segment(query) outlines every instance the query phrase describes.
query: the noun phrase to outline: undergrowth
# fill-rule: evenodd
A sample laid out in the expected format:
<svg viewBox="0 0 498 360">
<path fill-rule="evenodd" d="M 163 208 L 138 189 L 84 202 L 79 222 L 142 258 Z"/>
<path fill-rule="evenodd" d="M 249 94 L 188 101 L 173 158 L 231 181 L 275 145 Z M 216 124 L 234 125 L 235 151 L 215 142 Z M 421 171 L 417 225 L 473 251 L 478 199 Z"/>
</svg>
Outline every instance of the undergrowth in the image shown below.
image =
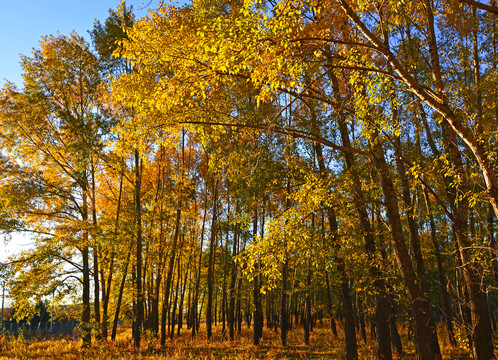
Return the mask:
<svg viewBox="0 0 498 360">
<path fill-rule="evenodd" d="M 17 337 L 4 333 L 0 335 L 0 359 L 62 359 L 66 360 L 79 359 L 104 360 L 113 359 L 171 359 L 175 360 L 192 359 L 206 360 L 211 359 L 233 359 L 238 360 L 271 359 L 293 360 L 302 359 L 345 359 L 345 354 L 343 334 L 339 333 L 335 338 L 329 329 L 324 327 L 316 327 L 311 335 L 309 345 L 304 345 L 302 328 L 296 328 L 289 332 L 287 346 L 281 346 L 279 333 L 265 328 L 263 338 L 258 346 L 252 345 L 252 330 L 245 325 L 242 331 L 233 342 L 223 336 L 220 325 L 213 330 L 213 337 L 210 341 L 206 340 L 202 326 L 199 334 L 192 338 L 191 333 L 185 329 L 181 335 L 168 340 L 165 346 L 161 347 L 158 339 L 150 334 L 144 333 L 142 337 L 142 345 L 140 349 L 134 348 L 130 329 L 122 328 L 118 334 L 116 341 L 93 341 L 92 346 L 86 349 L 81 349 L 81 340 L 73 337 L 61 337 L 47 338 L 31 337 L 22 333 Z M 440 334 L 441 345 L 444 359 L 466 360 L 471 358 L 469 352 L 463 347 L 450 347 L 444 340 L 446 334 Z M 358 341 L 359 359 L 366 360 L 375 359 L 375 342 L 370 336 L 365 343 L 359 336 Z M 403 338 L 404 354 L 400 356 L 393 355 L 395 359 L 416 359 L 412 344 L 405 329 L 401 334 Z"/>
</svg>

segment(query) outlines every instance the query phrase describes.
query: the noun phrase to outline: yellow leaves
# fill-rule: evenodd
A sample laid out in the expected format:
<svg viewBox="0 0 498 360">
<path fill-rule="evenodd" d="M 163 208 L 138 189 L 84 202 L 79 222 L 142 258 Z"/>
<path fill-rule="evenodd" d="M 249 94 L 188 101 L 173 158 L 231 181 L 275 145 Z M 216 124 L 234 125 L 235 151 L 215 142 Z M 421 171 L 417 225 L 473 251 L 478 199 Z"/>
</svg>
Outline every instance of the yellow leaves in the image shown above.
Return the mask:
<svg viewBox="0 0 498 360">
<path fill-rule="evenodd" d="M 422 173 L 421 166 L 420 164 L 416 163 L 415 163 L 407 170 L 406 175 L 409 175 L 412 176 L 416 181 Z"/>
</svg>

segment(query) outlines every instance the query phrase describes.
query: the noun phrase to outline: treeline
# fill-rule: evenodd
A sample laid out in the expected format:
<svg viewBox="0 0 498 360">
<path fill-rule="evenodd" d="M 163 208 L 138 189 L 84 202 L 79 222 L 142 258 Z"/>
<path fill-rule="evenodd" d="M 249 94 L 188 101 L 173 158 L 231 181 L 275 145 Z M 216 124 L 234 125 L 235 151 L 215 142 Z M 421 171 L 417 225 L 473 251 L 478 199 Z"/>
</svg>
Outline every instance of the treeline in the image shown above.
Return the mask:
<svg viewBox="0 0 498 360">
<path fill-rule="evenodd" d="M 3 232 L 29 232 L 36 244 L 10 262 L 10 290 L 19 314 L 28 315 L 40 297 L 66 301 L 70 295 L 82 306 L 81 321 L 84 347 L 93 339 L 115 339 L 118 320 L 124 318 L 132 320 L 134 344 L 139 348 L 144 330 L 159 336 L 162 345 L 186 328 L 195 336 L 205 319 L 207 339 L 212 337 L 213 325 L 220 321 L 224 337 L 234 339 L 244 320 L 252 324 L 256 346 L 263 336 L 264 323 L 279 332 L 284 346 L 293 324 L 303 324 L 306 344 L 317 319 L 328 319 L 334 337 L 343 328 L 347 359 L 358 359 L 358 339 L 375 338 L 378 359 L 391 359 L 407 350 L 399 335 L 400 326 L 410 329 L 418 359 L 441 359 L 442 336 L 452 346 L 469 346 L 475 359 L 494 359 L 493 339 L 498 268 L 495 242 L 498 207 L 497 154 L 498 116 L 496 4 L 467 1 L 372 2 L 337 0 L 247 1 L 196 1 L 183 7 L 162 5 L 137 22 L 124 2 L 91 30 L 92 47 L 77 34 L 44 37 L 31 56 L 22 56 L 24 82 L 22 90 L 8 82 L 0 93 L 1 159 L 1 225 Z"/>
</svg>

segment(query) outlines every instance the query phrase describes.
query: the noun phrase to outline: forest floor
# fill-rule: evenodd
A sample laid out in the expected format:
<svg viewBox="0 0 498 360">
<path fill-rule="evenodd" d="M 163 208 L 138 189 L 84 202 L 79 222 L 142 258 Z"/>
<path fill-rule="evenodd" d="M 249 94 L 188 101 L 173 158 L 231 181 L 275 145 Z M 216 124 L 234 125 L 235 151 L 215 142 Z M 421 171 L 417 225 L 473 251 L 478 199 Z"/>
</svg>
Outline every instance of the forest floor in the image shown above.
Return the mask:
<svg viewBox="0 0 498 360">
<path fill-rule="evenodd" d="M 121 329 L 115 342 L 93 342 L 91 347 L 87 349 L 81 349 L 81 340 L 73 337 L 63 337 L 48 339 L 21 337 L 17 338 L 6 335 L 0 335 L 0 359 L 89 359 L 93 360 L 124 359 L 232 359 L 241 360 L 264 359 L 286 359 L 290 360 L 305 359 L 345 359 L 344 340 L 340 333 L 336 338 L 329 329 L 319 325 L 311 334 L 309 345 L 304 345 L 303 328 L 296 328 L 289 333 L 287 346 L 281 346 L 279 333 L 266 328 L 260 345 L 252 346 L 252 330 L 244 325 L 241 334 L 233 341 L 223 338 L 220 325 L 213 330 L 213 338 L 210 342 L 205 339 L 205 332 L 201 325 L 200 333 L 193 339 L 189 331 L 184 330 L 181 335 L 167 341 L 166 346 L 161 348 L 156 338 L 144 336 L 141 350 L 135 350 L 132 342 L 130 329 Z M 444 334 L 440 334 L 443 355 L 443 359 L 462 360 L 472 359 L 469 353 L 464 347 L 450 347 L 443 338 Z M 375 359 L 375 341 L 369 337 L 365 343 L 359 338 L 358 343 L 359 360 Z M 415 359 L 413 343 L 406 339 L 406 331 L 402 334 L 404 349 L 403 356 L 394 356 L 395 359 Z"/>
</svg>

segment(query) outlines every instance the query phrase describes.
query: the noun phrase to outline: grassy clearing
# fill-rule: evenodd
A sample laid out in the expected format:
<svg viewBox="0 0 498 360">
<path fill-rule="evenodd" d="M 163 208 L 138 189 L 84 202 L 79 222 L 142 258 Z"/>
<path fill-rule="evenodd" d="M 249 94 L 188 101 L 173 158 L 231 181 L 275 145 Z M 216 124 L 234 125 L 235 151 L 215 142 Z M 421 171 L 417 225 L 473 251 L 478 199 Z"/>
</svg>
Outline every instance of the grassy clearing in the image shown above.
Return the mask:
<svg viewBox="0 0 498 360">
<path fill-rule="evenodd" d="M 221 326 L 215 327 L 212 341 L 207 341 L 201 325 L 201 333 L 194 338 L 186 331 L 172 340 L 168 340 L 165 347 L 160 347 L 158 340 L 148 334 L 144 334 L 143 347 L 139 350 L 134 349 L 130 329 L 120 329 L 116 342 L 94 342 L 92 347 L 88 349 L 81 349 L 81 341 L 72 337 L 63 337 L 50 339 L 15 337 L 4 335 L 0 337 L 0 359 L 90 359 L 94 360 L 115 359 L 224 359 L 250 360 L 255 359 L 286 359 L 290 360 L 305 359 L 345 359 L 343 333 L 335 338 L 329 329 L 322 327 L 315 328 L 311 336 L 309 345 L 305 345 L 303 339 L 303 332 L 301 328 L 297 328 L 290 332 L 288 338 L 288 346 L 282 347 L 278 333 L 265 328 L 263 339 L 259 346 L 252 346 L 252 330 L 244 326 L 241 334 L 233 341 L 223 338 L 221 331 Z M 443 355 L 444 359 L 466 360 L 471 358 L 469 353 L 463 348 L 451 348 L 442 340 Z M 359 339 L 359 359 L 364 360 L 375 359 L 375 347 L 374 342 L 370 337 L 366 343 Z M 406 330 L 403 334 L 404 355 L 394 359 L 415 359 L 412 343 L 407 339 Z M 440 339 L 445 339 L 442 333 Z"/>
</svg>

